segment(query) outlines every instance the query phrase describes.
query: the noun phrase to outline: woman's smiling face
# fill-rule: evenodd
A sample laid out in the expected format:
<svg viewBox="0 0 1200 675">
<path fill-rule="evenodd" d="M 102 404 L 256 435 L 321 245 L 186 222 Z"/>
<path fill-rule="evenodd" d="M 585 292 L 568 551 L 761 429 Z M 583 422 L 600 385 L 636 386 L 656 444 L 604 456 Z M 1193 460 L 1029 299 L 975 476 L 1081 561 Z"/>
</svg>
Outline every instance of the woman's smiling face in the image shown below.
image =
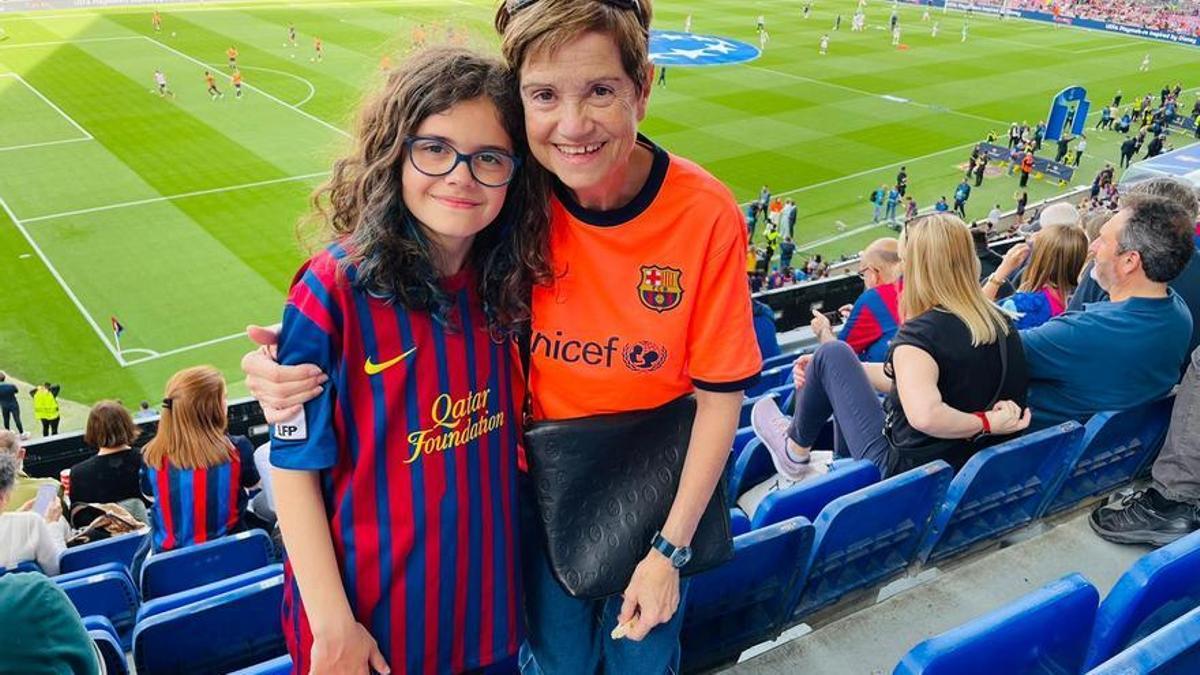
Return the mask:
<svg viewBox="0 0 1200 675">
<path fill-rule="evenodd" d="M 636 142 L 637 126 L 645 115 L 649 91 L 646 87 L 639 88 L 623 67 L 620 50 L 611 35 L 588 31 L 551 53 L 532 53 L 520 69 L 520 87 L 531 154 L 585 204 L 620 188 L 624 181 Z"/>
</svg>

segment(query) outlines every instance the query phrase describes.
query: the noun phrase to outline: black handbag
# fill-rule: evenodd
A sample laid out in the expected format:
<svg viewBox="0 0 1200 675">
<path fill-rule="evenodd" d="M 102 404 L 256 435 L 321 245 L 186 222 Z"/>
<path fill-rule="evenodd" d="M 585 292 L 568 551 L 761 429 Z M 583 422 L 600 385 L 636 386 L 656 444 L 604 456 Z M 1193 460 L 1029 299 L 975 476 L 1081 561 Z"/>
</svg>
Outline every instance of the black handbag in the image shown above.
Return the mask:
<svg viewBox="0 0 1200 675">
<path fill-rule="evenodd" d="M 623 592 L 639 562 L 648 554 L 653 535 L 665 523 L 678 488 L 696 411 L 696 401 L 690 394 L 654 409 L 533 423 L 525 432 L 525 448 L 551 567 L 557 580 L 572 597 L 595 600 Z M 732 558 L 733 553 L 729 518 L 723 477 L 701 517 L 691 544 L 693 559 L 680 571 L 683 577 L 713 568 Z"/>
</svg>

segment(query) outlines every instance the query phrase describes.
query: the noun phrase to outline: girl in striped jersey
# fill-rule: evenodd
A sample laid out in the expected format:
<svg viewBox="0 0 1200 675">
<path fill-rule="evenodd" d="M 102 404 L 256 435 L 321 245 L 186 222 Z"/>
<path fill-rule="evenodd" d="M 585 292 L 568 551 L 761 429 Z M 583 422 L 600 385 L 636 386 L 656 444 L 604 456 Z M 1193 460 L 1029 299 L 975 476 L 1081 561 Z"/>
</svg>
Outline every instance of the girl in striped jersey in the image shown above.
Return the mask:
<svg viewBox="0 0 1200 675">
<path fill-rule="evenodd" d="M 313 197 L 314 214 L 332 242 L 303 266 L 288 296 L 277 355 L 283 364 L 314 364 L 330 376 L 320 394 L 291 419 L 273 427 L 271 457 L 276 506 L 288 556 L 283 621 L 296 673 L 457 672 L 486 668 L 515 654 L 521 637 L 516 488 L 523 381 L 511 333 L 529 317 L 529 288 L 545 269 L 547 184 L 535 165 L 522 165 L 525 140 L 520 106 L 511 77 L 501 64 L 464 49 L 429 49 L 389 72 L 384 86 L 363 104 L 352 150 L 334 164 L 331 178 Z"/>
</svg>

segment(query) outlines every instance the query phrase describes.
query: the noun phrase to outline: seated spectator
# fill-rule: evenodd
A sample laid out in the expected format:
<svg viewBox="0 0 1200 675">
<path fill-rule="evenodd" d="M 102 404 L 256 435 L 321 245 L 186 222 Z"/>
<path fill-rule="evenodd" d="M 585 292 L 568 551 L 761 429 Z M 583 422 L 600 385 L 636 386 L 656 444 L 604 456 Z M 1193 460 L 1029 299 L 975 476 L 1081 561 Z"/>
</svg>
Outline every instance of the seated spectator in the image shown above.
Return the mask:
<svg viewBox="0 0 1200 675">
<path fill-rule="evenodd" d="M 1032 221 L 1019 229 L 1023 234 L 1033 234 L 1046 227 L 1057 225 L 1063 225 L 1078 226 L 1080 222 L 1080 215 L 1076 206 L 1064 200 L 1044 207 L 1035 219 L 1030 220 Z"/>
<path fill-rule="evenodd" d="M 988 230 L 982 227 L 976 227 L 971 230 L 972 238 L 977 258 L 980 264 L 981 270 L 980 283 L 988 277 L 998 268 L 1003 258 L 989 247 Z"/>
<path fill-rule="evenodd" d="M 1163 546 L 1200 528 L 1200 387 L 1200 347 L 1192 353 L 1190 365 L 1177 392 L 1166 440 L 1152 468 L 1152 482 L 1146 489 L 1137 491 L 1114 503 L 1102 505 L 1093 511 L 1089 519 L 1090 526 L 1104 539 L 1118 543 Z"/>
<path fill-rule="evenodd" d="M 261 478 L 260 486 L 261 490 L 251 501 L 249 507 L 254 514 L 265 522 L 273 523 L 277 521 L 271 476 L 270 451 L 270 443 L 269 441 L 256 448 L 253 455 L 255 466 Z"/>
<path fill-rule="evenodd" d="M 0 578 L 0 616 L 4 617 L 4 628 L 0 633 L 0 673 L 70 673 L 74 675 L 99 675 L 101 668 L 98 652 L 72 602 L 53 580 L 39 574 L 8 574 Z"/>
<path fill-rule="evenodd" d="M 98 454 L 71 467 L 71 498 L 74 503 L 119 503 L 131 511 L 145 509 L 130 509 L 126 502 L 136 501 L 146 505 L 140 486 L 140 476 L 143 466 L 141 451 L 131 448 L 139 433 L 130 414 L 121 404 L 115 401 L 101 401 L 91 408 L 84 435 L 84 443 L 98 450 Z M 82 527 L 88 524 L 74 517 L 73 527 Z"/>
<path fill-rule="evenodd" d="M 150 405 L 148 401 L 142 400 L 138 410 L 134 414 L 132 418 L 139 421 L 152 419 L 157 416 L 157 412 Z"/>
<path fill-rule="evenodd" d="M 900 263 L 897 251 L 897 240 L 893 238 L 881 238 L 870 244 L 859 259 L 859 274 L 866 288 L 853 305 L 839 308 L 846 320 L 838 335 L 834 337 L 829 318 L 814 309 L 810 325 L 819 342 L 824 343 L 839 340 L 846 342 L 863 362 L 883 362 L 887 355 L 889 343 L 899 327 Z"/>
<path fill-rule="evenodd" d="M 778 343 L 775 322 L 774 310 L 767 304 L 758 300 L 752 300 L 752 311 L 754 327 L 761 356 L 764 359 L 779 355 L 782 351 Z"/>
<path fill-rule="evenodd" d="M 1192 320 L 1184 301 L 1166 285 L 1182 271 L 1194 252 L 1190 236 L 1191 216 L 1180 205 L 1165 198 L 1137 194 L 1126 199 L 1121 209 L 1101 229 L 1100 235 L 1090 248 L 1095 262 L 1092 275 L 1110 295 L 1110 301 L 1087 304 L 1084 312 L 1068 312 L 1036 328 L 1021 332 L 1030 376 L 1029 402 L 1034 412 L 1034 426 L 1039 429 L 1069 420 L 1084 421 L 1096 412 L 1131 408 L 1166 395 L 1178 380 L 1192 330 Z"/>
<path fill-rule="evenodd" d="M 1200 200 L 1195 189 L 1188 182 L 1168 177 L 1146 179 L 1131 186 L 1126 194 L 1129 198 L 1135 195 L 1154 195 L 1164 197 L 1177 203 L 1189 214 L 1193 222 L 1200 221 Z M 1188 308 L 1193 320 L 1192 330 L 1188 350 L 1193 350 L 1200 345 L 1200 251 L 1193 251 L 1186 268 L 1167 284 L 1181 297 Z M 1093 264 L 1089 263 L 1083 272 L 1079 287 L 1068 305 L 1068 311 L 1082 311 L 1088 303 L 1108 301 L 1109 297 L 1094 277 Z"/>
<path fill-rule="evenodd" d="M 244 436 L 227 436 L 226 387 L 221 373 L 208 365 L 178 371 L 167 383 L 157 434 L 145 447 L 143 454 L 142 491 L 155 505 L 151 513 L 152 543 L 156 553 L 206 541 L 246 529 L 245 515 L 248 498 L 246 489 L 258 485 L 259 477 L 253 458 L 253 447 Z"/>
<path fill-rule="evenodd" d="M 1064 312 L 1069 298 L 1075 288 L 1086 259 L 1089 244 L 1083 231 L 1075 226 L 1056 225 L 1045 228 L 1038 233 L 1036 248 L 1015 293 L 1003 300 L 1000 307 L 1017 315 L 1016 328 L 1021 329 L 1033 328 Z M 984 295 L 994 301 L 1001 287 L 1007 284 L 1009 278 L 1030 256 L 1030 244 L 1020 243 L 1009 249 L 998 268 L 983 284 Z"/>
<path fill-rule="evenodd" d="M 10 567 L 25 561 L 35 561 L 47 575 L 58 575 L 58 554 L 65 549 L 65 540 L 69 529 L 63 517 L 61 503 L 58 499 L 51 500 L 44 515 L 32 511 L 34 499 L 16 505 L 17 511 L 0 513 L 0 567 Z M 19 464 L 14 456 L 0 453 L 0 508 L 7 510 L 12 498 L 19 471 Z M 10 624 L 6 615 L 5 625 Z"/>
<path fill-rule="evenodd" d="M 793 370 L 797 391 L 796 413 L 791 421 L 782 415 L 773 399 L 765 397 L 755 404 L 751 417 L 755 433 L 763 440 L 779 473 L 791 479 L 803 478 L 814 441 L 826 420 L 833 415 L 838 455 L 866 459 L 876 464 L 885 477 L 940 458 L 959 468 L 976 451 L 1026 427 L 1031 419 L 1024 407 L 1027 378 L 1020 340 L 1007 315 L 983 297 L 978 284 L 978 263 L 966 225 L 954 215 L 938 214 L 914 220 L 906 226 L 899 247 L 905 286 L 899 307 L 904 321 L 893 340 L 886 364 L 860 363 L 849 346 L 839 341 L 824 343 L 813 354 L 799 357 Z M 888 394 L 882 405 L 875 392 Z"/>
<path fill-rule="evenodd" d="M 20 436 L 16 433 L 6 430 L 0 432 L 0 455 L 8 455 L 13 457 L 17 463 L 17 476 L 11 499 L 7 508 L 0 506 L 0 512 L 17 509 L 25 502 L 34 498 L 41 485 L 50 484 L 55 486 L 61 496 L 62 488 L 58 481 L 51 478 L 33 478 L 24 472 L 23 463 L 26 454 Z"/>
</svg>

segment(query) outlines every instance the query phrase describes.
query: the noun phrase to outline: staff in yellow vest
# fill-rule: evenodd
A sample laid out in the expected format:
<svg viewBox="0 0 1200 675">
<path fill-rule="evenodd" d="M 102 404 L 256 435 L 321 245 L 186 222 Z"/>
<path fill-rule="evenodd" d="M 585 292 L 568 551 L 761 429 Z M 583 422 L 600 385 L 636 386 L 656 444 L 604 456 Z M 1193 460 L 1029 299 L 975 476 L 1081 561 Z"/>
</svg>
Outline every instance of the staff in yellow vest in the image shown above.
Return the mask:
<svg viewBox="0 0 1200 675">
<path fill-rule="evenodd" d="M 60 418 L 60 411 L 57 397 L 60 391 L 60 386 L 46 382 L 31 391 L 35 418 L 41 422 L 44 437 L 58 434 Z"/>
</svg>

